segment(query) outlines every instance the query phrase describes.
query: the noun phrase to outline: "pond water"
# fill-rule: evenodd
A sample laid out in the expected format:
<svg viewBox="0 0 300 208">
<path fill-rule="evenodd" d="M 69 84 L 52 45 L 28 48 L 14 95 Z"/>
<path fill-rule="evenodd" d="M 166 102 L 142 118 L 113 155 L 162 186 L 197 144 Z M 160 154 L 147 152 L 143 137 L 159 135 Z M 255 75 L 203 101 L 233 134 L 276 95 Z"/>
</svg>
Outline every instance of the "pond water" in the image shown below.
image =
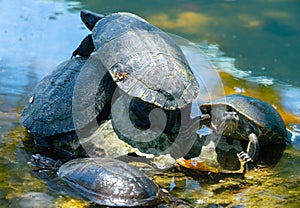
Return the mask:
<svg viewBox="0 0 300 208">
<path fill-rule="evenodd" d="M 217 183 L 204 183 L 200 176 L 188 176 L 182 173 L 175 175 L 169 174 L 153 179 L 160 185 L 170 190 L 170 184 L 176 184 L 173 193 L 192 202 L 196 206 L 207 206 L 217 204 L 225 206 L 254 207 L 272 206 L 299 207 L 300 183 L 300 87 L 298 63 L 300 47 L 299 0 L 255 0 L 251 1 L 225 0 L 195 1 L 197 0 L 175 1 L 168 0 L 160 1 L 149 1 L 141 0 L 137 2 L 117 0 L 113 1 L 104 0 L 98 1 L 89 0 L 75 1 L 21 0 L 0 0 L 0 28 L 0 184 L 0 207 L 86 207 L 90 206 L 87 202 L 79 201 L 64 195 L 54 193 L 41 181 L 33 176 L 27 164 L 30 158 L 28 151 L 32 146 L 32 139 L 19 124 L 19 117 L 23 107 L 28 101 L 28 94 L 38 82 L 59 63 L 70 58 L 72 52 L 88 32 L 80 21 L 79 12 L 83 8 L 106 14 L 110 12 L 125 11 L 136 13 L 163 30 L 183 37 L 196 43 L 215 65 L 221 77 L 226 94 L 237 93 L 244 93 L 267 101 L 276 107 L 285 120 L 287 127 L 294 132 L 293 142 L 288 145 L 279 163 L 273 168 L 263 168 L 247 173 L 244 179 L 233 177 L 226 178 Z"/>
</svg>

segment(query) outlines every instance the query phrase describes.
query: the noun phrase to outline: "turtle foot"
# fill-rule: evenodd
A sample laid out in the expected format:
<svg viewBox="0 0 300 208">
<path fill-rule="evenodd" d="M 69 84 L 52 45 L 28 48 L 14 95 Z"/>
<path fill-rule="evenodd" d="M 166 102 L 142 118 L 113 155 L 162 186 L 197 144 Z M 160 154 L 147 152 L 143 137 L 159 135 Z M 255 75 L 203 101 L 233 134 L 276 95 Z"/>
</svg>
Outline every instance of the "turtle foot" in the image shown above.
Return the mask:
<svg viewBox="0 0 300 208">
<path fill-rule="evenodd" d="M 235 172 L 240 173 L 245 173 L 245 167 L 247 162 L 248 161 L 244 159 L 246 159 L 246 155 L 249 155 L 243 151 L 239 153 L 237 153 L 238 160 L 240 161 L 240 169 Z"/>
</svg>

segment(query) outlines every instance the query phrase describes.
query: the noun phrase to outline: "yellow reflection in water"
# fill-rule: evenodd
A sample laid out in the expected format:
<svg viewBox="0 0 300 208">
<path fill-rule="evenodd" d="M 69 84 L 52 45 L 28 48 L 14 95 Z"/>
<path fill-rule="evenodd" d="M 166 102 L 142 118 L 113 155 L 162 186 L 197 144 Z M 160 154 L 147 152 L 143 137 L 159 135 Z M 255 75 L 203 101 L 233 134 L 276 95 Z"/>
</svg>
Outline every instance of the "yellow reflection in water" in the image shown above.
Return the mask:
<svg viewBox="0 0 300 208">
<path fill-rule="evenodd" d="M 55 208 L 85 208 L 90 207 L 90 203 L 89 203 L 85 201 L 80 200 L 71 198 L 72 197 L 61 197 L 57 199 L 55 203 Z"/>
<path fill-rule="evenodd" d="M 262 20 L 260 20 L 257 16 L 244 13 L 243 14 L 239 14 L 238 16 L 238 20 L 241 21 L 243 26 L 248 27 L 259 27 L 263 24 Z"/>
<path fill-rule="evenodd" d="M 186 12 L 182 12 L 178 14 L 174 19 L 170 15 L 162 13 L 160 14 L 155 14 L 155 15 L 148 18 L 148 21 L 152 24 L 161 27 L 165 29 L 183 29 L 188 32 L 194 32 L 199 31 L 200 26 L 207 24 L 212 20 L 209 16 L 199 13 L 188 11 Z"/>
<path fill-rule="evenodd" d="M 25 137 L 26 132 L 21 126 L 17 126 L 14 130 L 5 134 L 1 135 L 3 140 L 5 144 L 0 148 L 0 159 L 2 163 L 0 165 L 0 178 L 5 180 L 0 180 L 0 195 L 3 194 L 6 199 L 11 200 L 17 197 L 20 197 L 24 194 L 31 191 L 45 191 L 45 184 L 31 174 L 31 171 L 26 162 L 27 162 L 26 155 L 20 147 L 23 147 L 23 141 L 30 138 Z"/>
<path fill-rule="evenodd" d="M 257 20 L 254 20 L 247 22 L 248 23 L 244 26 L 249 27 L 258 27 L 262 25 L 262 22 Z"/>
<path fill-rule="evenodd" d="M 271 11 L 266 11 L 264 14 L 265 16 L 273 18 L 283 19 L 287 19 L 292 17 L 290 13 L 282 11 L 279 11 L 273 10 Z"/>
</svg>

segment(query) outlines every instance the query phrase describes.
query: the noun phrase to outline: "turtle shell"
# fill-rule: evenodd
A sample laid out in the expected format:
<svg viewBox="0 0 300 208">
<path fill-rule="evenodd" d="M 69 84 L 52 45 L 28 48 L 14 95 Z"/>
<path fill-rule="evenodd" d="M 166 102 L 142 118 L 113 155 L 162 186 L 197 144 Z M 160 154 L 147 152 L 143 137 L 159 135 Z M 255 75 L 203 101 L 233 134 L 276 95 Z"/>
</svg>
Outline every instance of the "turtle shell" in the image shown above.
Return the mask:
<svg viewBox="0 0 300 208">
<path fill-rule="evenodd" d="M 270 136 L 270 140 L 259 141 L 269 143 L 286 143 L 288 136 L 285 124 L 282 118 L 276 109 L 266 102 L 255 98 L 239 94 L 233 94 L 211 101 L 213 102 L 202 104 L 200 108 L 203 114 L 210 114 L 212 106 L 220 105 L 224 105 L 224 111 L 229 107 L 233 109 L 237 112 L 242 115 L 250 121 L 248 122 L 252 122 L 256 125 L 262 130 L 263 134 L 262 136 L 268 136 L 264 134 L 271 132 Z"/>
<path fill-rule="evenodd" d="M 81 82 L 77 80 L 82 68 L 87 61 L 87 58 L 75 58 L 64 62 L 59 65 L 36 85 L 31 94 L 31 96 L 21 115 L 20 121 L 36 139 L 42 138 L 69 133 L 75 131 L 76 127 L 73 120 L 72 103 L 74 101 L 73 92 L 76 84 Z M 94 111 L 101 112 L 104 108 L 105 104 L 108 103 L 112 96 L 113 88 L 112 92 L 105 90 L 105 86 L 113 86 L 116 84 L 111 79 L 106 79 L 98 80 L 96 87 L 95 83 L 89 82 L 86 79 L 84 85 L 79 91 L 84 91 L 80 94 L 86 93 L 89 88 L 97 88 L 93 91 L 97 91 L 97 96 L 92 98 L 93 100 L 93 108 L 98 108 Z M 77 96 L 77 103 L 84 103 L 85 96 Z M 88 124 L 91 120 L 86 120 L 82 117 L 83 122 L 80 127 Z M 86 106 L 81 106 L 81 110 L 84 110 Z M 109 76 L 107 72 L 104 69 L 103 71 Z"/>
<path fill-rule="evenodd" d="M 96 54 L 117 84 L 120 88 L 132 97 L 137 97 L 146 102 L 150 103 L 167 110 L 173 110 L 182 108 L 193 101 L 197 96 L 199 92 L 199 86 L 182 51 L 176 43 L 165 33 L 147 22 L 143 19 L 131 13 L 114 13 L 104 17 L 98 21 L 92 31 L 93 40 L 96 50 Z"/>
<path fill-rule="evenodd" d="M 113 206 L 136 206 L 155 204 L 159 194 L 159 187 L 142 172 L 136 168 L 127 164 L 127 163 L 117 160 L 108 158 L 85 158 L 83 159 L 74 159 L 62 165 L 58 172 L 58 176 L 62 178 L 66 183 L 83 197 L 100 205 Z"/>
</svg>

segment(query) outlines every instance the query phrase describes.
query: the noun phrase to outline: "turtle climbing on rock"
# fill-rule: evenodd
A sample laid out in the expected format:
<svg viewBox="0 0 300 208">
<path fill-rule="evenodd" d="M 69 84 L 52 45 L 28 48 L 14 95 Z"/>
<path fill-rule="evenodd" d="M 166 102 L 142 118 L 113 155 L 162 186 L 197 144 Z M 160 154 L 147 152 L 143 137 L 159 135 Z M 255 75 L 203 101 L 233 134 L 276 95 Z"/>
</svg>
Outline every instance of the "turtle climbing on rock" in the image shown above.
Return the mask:
<svg viewBox="0 0 300 208">
<path fill-rule="evenodd" d="M 73 56 L 87 54 L 91 47 L 95 47 L 95 51 L 94 56 L 98 58 L 107 70 L 120 89 L 130 96 L 140 99 L 148 105 L 138 105 L 138 108 L 153 108 L 158 107 L 164 110 L 176 111 L 192 103 L 199 93 L 199 86 L 182 51 L 172 38 L 167 34 L 140 17 L 130 13 L 121 12 L 104 15 L 97 14 L 83 9 L 81 12 L 81 19 L 90 30 L 92 30 L 92 34 L 87 36 L 81 44 L 73 53 Z M 148 126 L 147 121 L 148 112 L 144 113 L 139 109 L 134 111 L 141 120 Z"/>
</svg>

